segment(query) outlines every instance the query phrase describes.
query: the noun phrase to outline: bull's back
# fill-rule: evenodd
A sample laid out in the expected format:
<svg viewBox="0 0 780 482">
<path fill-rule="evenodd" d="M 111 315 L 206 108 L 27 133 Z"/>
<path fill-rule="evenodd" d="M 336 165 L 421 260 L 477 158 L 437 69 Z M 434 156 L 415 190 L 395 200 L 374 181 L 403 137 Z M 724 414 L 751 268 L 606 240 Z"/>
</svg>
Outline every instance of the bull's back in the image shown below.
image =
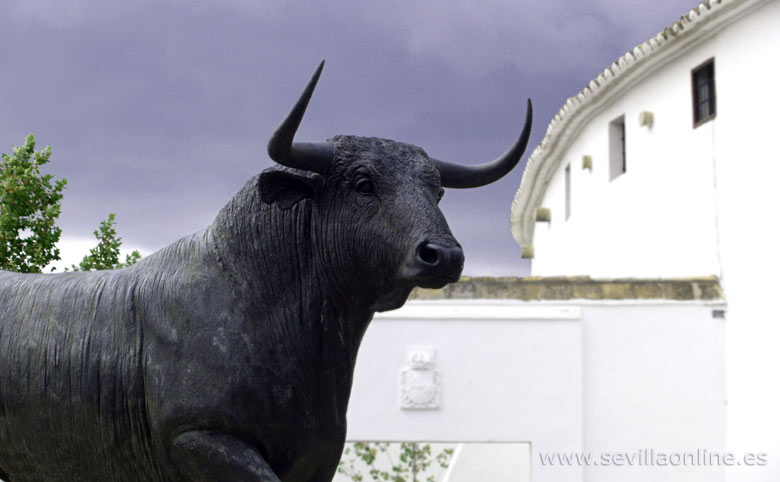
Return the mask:
<svg viewBox="0 0 780 482">
<path fill-rule="evenodd" d="M 146 412 L 141 360 L 142 334 L 135 312 L 135 291 L 131 277 L 121 271 L 51 275 L 28 275 L 0 272 L 0 466 L 14 482 L 54 480 L 104 481 L 109 480 L 161 480 L 153 462 Z"/>
</svg>

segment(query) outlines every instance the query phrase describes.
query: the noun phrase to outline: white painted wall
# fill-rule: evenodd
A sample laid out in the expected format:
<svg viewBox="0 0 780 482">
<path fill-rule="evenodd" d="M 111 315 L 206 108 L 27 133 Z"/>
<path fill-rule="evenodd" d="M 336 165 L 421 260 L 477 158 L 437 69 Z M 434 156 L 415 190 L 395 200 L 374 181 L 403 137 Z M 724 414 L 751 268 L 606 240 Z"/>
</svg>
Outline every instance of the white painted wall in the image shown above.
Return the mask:
<svg viewBox="0 0 780 482">
<path fill-rule="evenodd" d="M 778 77 L 777 47 L 780 21 L 780 8 L 777 2 L 769 2 L 758 10 L 743 17 L 654 71 L 623 94 L 615 97 L 574 136 L 541 204 L 552 209 L 552 223 L 536 223 L 534 239 L 535 255 L 531 271 L 536 275 L 590 275 L 596 277 L 678 277 L 721 274 L 718 256 L 714 162 L 725 163 L 746 174 L 745 178 L 771 179 L 772 170 L 762 174 L 759 169 L 775 151 L 773 135 L 760 135 L 778 124 L 774 119 L 780 100 L 771 86 Z M 714 56 L 718 110 L 716 119 L 695 129 L 692 122 L 691 69 Z M 627 173 L 609 181 L 609 122 L 625 114 L 626 129 Z M 572 166 L 572 215 L 567 221 L 564 215 L 564 168 L 569 162 Z M 652 128 L 639 126 L 639 114 L 643 110 L 655 114 Z M 729 191 L 720 194 L 719 204 L 739 202 L 739 191 L 733 200 Z M 583 154 L 593 157 L 593 172 L 581 168 Z M 766 198 L 752 206 L 767 206 Z"/>
<path fill-rule="evenodd" d="M 566 275 L 589 275 L 595 277 L 676 277 L 718 274 L 719 270 L 715 239 L 715 211 L 711 149 L 712 122 L 692 130 L 690 90 L 690 69 L 699 64 L 701 55 L 690 53 L 649 80 L 643 82 L 592 119 L 564 155 L 564 161 L 549 186 L 542 205 L 552 209 L 551 223 L 536 223 L 532 274 L 545 276 Z M 627 172 L 610 181 L 609 162 L 609 122 L 625 114 Z M 567 163 L 571 163 L 571 216 L 567 221 L 564 216 L 564 191 L 563 172 Z M 639 127 L 638 114 L 645 109 L 654 113 L 653 128 Z M 593 171 L 582 169 L 582 155 L 590 155 L 593 160 Z"/>
<path fill-rule="evenodd" d="M 722 452 L 725 442 L 724 320 L 711 318 L 713 306 L 696 303 L 575 303 L 557 304 L 475 300 L 453 300 L 433 302 L 411 302 L 399 311 L 378 315 L 368 330 L 359 354 L 348 418 L 348 441 L 530 442 L 531 449 L 531 481 L 723 481 L 723 468 L 665 469 L 642 467 L 603 468 L 541 465 L 540 453 L 565 452 L 629 452 L 644 448 L 669 451 L 705 449 Z M 436 366 L 441 378 L 441 405 L 439 410 L 411 411 L 399 409 L 399 375 L 407 346 L 435 346 Z"/>
<path fill-rule="evenodd" d="M 726 431 L 725 320 L 712 318 L 713 306 L 670 304 L 666 305 L 616 304 L 607 306 L 589 305 L 583 307 L 583 326 L 584 446 L 593 454 L 622 452 L 631 453 L 645 448 L 668 453 L 701 450 L 722 453 L 725 447 Z M 586 469 L 585 480 L 602 482 L 725 481 L 724 467 L 625 467 L 591 467 Z"/>
<path fill-rule="evenodd" d="M 780 385 L 777 378 L 780 367 L 780 316 L 776 309 L 777 276 L 780 271 L 780 259 L 777 252 L 780 241 L 776 211 L 780 203 L 780 155 L 778 151 L 778 132 L 780 124 L 776 116 L 780 109 L 777 87 L 780 76 L 780 2 L 775 1 L 732 27 L 726 36 L 715 39 L 711 48 L 719 53 L 718 66 L 719 111 L 714 128 L 714 157 L 716 161 L 720 250 L 723 268 L 723 283 L 728 304 L 729 445 L 735 451 L 770 451 L 769 467 L 749 469 L 742 466 L 729 472 L 729 480 L 735 482 L 774 482 L 780 479 Z"/>
<path fill-rule="evenodd" d="M 502 482 L 531 482 L 531 448 L 529 443 L 466 443 L 459 444 L 455 452 L 450 470 L 444 476 L 440 482 L 470 482 L 479 481 Z"/>
<path fill-rule="evenodd" d="M 413 302 L 395 312 L 379 314 L 368 330 L 361 346 L 348 415 L 348 440 L 487 442 L 532 442 L 534 450 L 582 451 L 582 340 L 578 309 L 569 307 L 544 307 L 513 303 L 469 302 Z M 441 377 L 441 408 L 437 410 L 411 411 L 399 409 L 399 371 L 403 366 L 406 347 L 419 345 L 436 347 L 436 367 Z M 559 467 L 534 476 L 534 482 L 582 480 L 582 469 L 578 467 Z"/>
<path fill-rule="evenodd" d="M 728 25 L 725 29 L 699 43 L 614 100 L 578 134 L 564 155 L 572 164 L 572 216 L 567 222 L 563 218 L 563 163 L 546 194 L 544 205 L 552 208 L 553 220 L 549 225 L 537 222 L 534 242 L 536 254 L 532 269 L 536 275 L 569 275 L 586 274 L 599 277 L 683 277 L 714 274 L 721 276 L 728 304 L 729 448 L 735 452 L 769 452 L 770 466 L 757 468 L 738 467 L 729 470 L 729 481 L 780 481 L 780 384 L 775 382 L 780 364 L 780 317 L 775 310 L 775 277 L 780 268 L 776 252 L 780 239 L 774 214 L 780 200 L 777 184 L 780 174 L 777 133 L 780 123 L 775 117 L 780 108 L 776 79 L 780 78 L 780 1 L 770 1 Z M 691 116 L 690 69 L 714 56 L 718 117 L 693 130 Z M 607 124 L 623 112 L 627 119 L 628 174 L 608 182 Z M 646 109 L 655 114 L 653 129 L 638 126 L 637 114 Z M 579 170 L 582 154 L 593 155 L 594 172 Z"/>
</svg>

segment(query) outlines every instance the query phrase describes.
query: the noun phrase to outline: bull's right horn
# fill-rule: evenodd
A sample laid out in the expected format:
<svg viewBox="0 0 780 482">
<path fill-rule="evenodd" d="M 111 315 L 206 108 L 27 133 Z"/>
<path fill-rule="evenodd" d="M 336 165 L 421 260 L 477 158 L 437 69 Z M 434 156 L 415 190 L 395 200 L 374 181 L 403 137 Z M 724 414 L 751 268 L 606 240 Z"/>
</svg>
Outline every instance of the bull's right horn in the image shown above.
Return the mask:
<svg viewBox="0 0 780 482">
<path fill-rule="evenodd" d="M 470 188 L 483 186 L 496 181 L 508 173 L 516 166 L 523 154 L 529 139 L 533 116 L 533 111 L 530 99 L 528 99 L 525 124 L 520 136 L 505 154 L 491 162 L 476 166 L 469 166 L 459 165 L 431 158 L 432 163 L 437 167 L 440 173 L 442 186 L 456 188 Z"/>
<path fill-rule="evenodd" d="M 293 168 L 325 174 L 331 166 L 334 154 L 334 148 L 332 144 L 327 142 L 317 143 L 294 143 L 293 140 L 324 66 L 324 59 L 317 69 L 298 100 L 288 115 L 275 131 L 270 140 L 267 147 L 268 153 L 272 160 L 282 165 Z"/>
</svg>

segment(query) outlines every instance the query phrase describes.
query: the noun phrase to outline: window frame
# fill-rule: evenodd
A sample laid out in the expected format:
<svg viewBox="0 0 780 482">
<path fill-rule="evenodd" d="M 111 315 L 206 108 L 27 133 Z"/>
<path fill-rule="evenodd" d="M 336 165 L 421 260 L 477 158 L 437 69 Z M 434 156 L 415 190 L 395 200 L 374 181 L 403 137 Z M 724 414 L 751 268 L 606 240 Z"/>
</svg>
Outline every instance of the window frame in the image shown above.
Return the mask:
<svg viewBox="0 0 780 482">
<path fill-rule="evenodd" d="M 565 197 L 565 220 L 568 220 L 571 216 L 571 163 L 568 163 L 564 169 Z"/>
<path fill-rule="evenodd" d="M 717 97 L 716 84 L 715 65 L 714 56 L 691 69 L 691 84 L 692 120 L 694 129 L 716 118 L 717 114 Z M 699 99 L 697 95 L 697 87 L 696 78 L 698 74 L 709 67 L 711 67 L 712 74 L 711 79 L 711 95 L 705 100 L 709 102 L 711 98 L 711 113 L 698 120 L 697 119 L 697 106 L 703 102 L 703 99 Z"/>
<path fill-rule="evenodd" d="M 609 159 L 609 178 L 610 182 L 627 173 L 626 120 L 625 122 L 626 114 L 624 113 L 609 122 L 608 127 Z"/>
</svg>

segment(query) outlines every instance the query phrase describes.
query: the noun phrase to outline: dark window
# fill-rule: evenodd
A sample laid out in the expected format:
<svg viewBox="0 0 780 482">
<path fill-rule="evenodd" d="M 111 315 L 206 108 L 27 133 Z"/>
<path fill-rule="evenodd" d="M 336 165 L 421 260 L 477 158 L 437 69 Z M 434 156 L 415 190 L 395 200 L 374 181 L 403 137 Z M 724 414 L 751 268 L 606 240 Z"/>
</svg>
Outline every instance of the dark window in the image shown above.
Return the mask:
<svg viewBox="0 0 780 482">
<path fill-rule="evenodd" d="M 698 67 L 692 70 L 692 88 L 693 110 L 693 125 L 696 127 L 703 123 L 713 119 L 716 115 L 716 99 L 715 88 L 714 59 L 711 59 Z"/>
<path fill-rule="evenodd" d="M 610 166 L 610 181 L 626 172 L 626 147 L 625 116 L 621 116 L 609 123 L 609 144 Z"/>
<path fill-rule="evenodd" d="M 565 167 L 565 219 L 569 218 L 571 214 L 571 166 L 570 164 Z"/>
</svg>

